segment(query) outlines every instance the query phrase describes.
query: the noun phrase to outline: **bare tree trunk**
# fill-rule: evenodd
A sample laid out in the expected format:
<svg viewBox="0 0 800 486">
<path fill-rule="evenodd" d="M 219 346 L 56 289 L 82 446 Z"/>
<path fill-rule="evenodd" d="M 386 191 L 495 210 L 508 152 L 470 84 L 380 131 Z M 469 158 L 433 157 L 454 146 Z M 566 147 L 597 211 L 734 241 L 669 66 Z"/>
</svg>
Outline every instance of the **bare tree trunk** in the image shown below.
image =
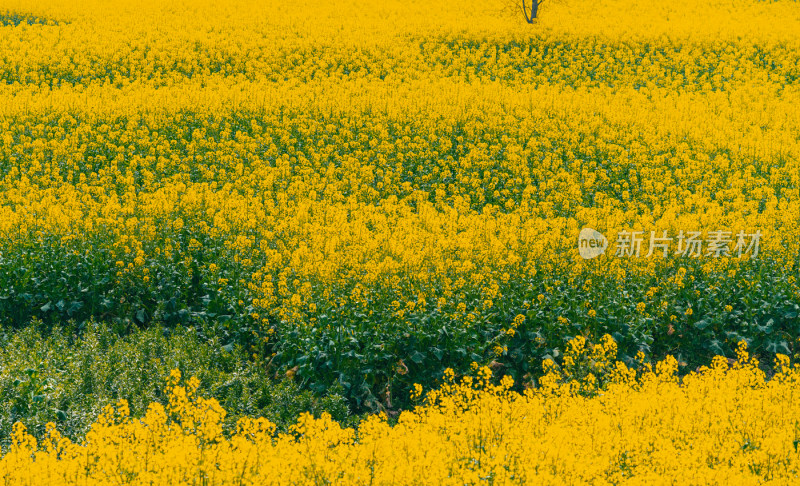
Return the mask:
<svg viewBox="0 0 800 486">
<path fill-rule="evenodd" d="M 530 9 L 527 8 L 526 1 L 522 0 L 522 10 L 526 20 L 528 23 L 532 24 L 537 17 L 538 13 L 538 9 L 541 4 L 544 0 L 531 0 L 531 5 Z"/>
</svg>

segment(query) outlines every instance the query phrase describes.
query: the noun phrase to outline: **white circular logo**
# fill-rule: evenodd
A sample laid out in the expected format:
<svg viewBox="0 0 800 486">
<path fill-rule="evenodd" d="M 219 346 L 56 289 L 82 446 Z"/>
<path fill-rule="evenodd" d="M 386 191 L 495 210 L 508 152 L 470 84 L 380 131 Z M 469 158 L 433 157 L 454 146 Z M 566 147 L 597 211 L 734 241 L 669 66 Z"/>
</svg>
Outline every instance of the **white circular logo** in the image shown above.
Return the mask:
<svg viewBox="0 0 800 486">
<path fill-rule="evenodd" d="M 580 255 L 585 259 L 591 259 L 604 254 L 608 246 L 608 240 L 602 233 L 590 228 L 583 228 L 580 232 L 578 238 L 578 247 Z"/>
</svg>

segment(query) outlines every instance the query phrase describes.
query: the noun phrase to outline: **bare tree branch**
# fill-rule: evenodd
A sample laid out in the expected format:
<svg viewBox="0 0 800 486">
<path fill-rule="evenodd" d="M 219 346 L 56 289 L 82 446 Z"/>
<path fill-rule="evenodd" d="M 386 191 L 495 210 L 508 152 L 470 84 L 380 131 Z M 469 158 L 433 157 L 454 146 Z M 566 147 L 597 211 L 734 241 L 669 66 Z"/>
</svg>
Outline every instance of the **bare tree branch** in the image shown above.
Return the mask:
<svg viewBox="0 0 800 486">
<path fill-rule="evenodd" d="M 538 13 L 539 9 L 545 0 L 531 0 L 530 8 L 527 4 L 527 0 L 508 0 L 504 1 L 505 7 L 499 10 L 500 13 L 514 17 L 518 16 L 520 9 L 527 23 L 532 24 L 535 22 L 538 17 Z"/>
</svg>

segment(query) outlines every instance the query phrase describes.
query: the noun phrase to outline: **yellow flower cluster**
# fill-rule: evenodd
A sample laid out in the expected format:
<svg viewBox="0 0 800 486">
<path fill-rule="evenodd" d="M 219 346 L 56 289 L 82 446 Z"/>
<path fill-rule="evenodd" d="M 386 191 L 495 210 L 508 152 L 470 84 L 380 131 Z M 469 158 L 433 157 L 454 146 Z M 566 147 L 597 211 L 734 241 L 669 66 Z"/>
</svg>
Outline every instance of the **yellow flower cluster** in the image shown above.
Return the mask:
<svg viewBox="0 0 800 486">
<path fill-rule="evenodd" d="M 580 339 L 572 343 L 569 354 L 575 363 L 590 358 L 606 370 L 607 383 L 591 397 L 585 393 L 592 380 L 588 374 L 579 382 L 551 364 L 541 386 L 520 394 L 510 390 L 514 382 L 507 376 L 495 385 L 490 368 L 477 368 L 476 376 L 456 381 L 452 370 L 446 370 L 443 388 L 429 392 L 423 405 L 402 414 L 393 426 L 380 414 L 364 419 L 356 429 L 344 428 L 326 416 L 303 415 L 287 434 L 276 434 L 274 425 L 263 419 L 241 418 L 234 433 L 224 435 L 219 424 L 225 413 L 217 402 L 198 397 L 196 378 L 181 386 L 180 373 L 172 372 L 167 408 L 153 403 L 142 419 L 131 418 L 125 401 L 106 408 L 81 445 L 64 438 L 52 426 L 41 442 L 29 435 L 21 424 L 16 425 L 12 444 L 0 460 L 0 478 L 16 484 L 476 484 L 490 480 L 495 484 L 753 484 L 762 480 L 786 485 L 796 481 L 800 461 L 797 401 L 800 397 L 800 365 L 791 365 L 787 356 L 778 355 L 772 376 L 768 381 L 742 342 L 734 365 L 721 357 L 681 380 L 675 375 L 677 364 L 673 358 L 634 370 L 615 360 L 615 344 L 607 336 L 601 344 L 588 347 Z"/>
</svg>

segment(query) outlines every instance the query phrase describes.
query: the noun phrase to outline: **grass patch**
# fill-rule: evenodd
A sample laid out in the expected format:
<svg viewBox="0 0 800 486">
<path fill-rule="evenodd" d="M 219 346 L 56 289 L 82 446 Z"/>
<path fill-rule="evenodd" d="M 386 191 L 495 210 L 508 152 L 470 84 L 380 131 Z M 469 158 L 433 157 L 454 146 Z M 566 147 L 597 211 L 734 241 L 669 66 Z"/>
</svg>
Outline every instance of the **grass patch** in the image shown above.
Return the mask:
<svg viewBox="0 0 800 486">
<path fill-rule="evenodd" d="M 202 339 L 195 330 L 187 328 L 167 330 L 156 326 L 121 337 L 104 324 L 91 323 L 79 336 L 64 328 L 43 333 L 34 326 L 0 335 L 0 444 L 8 446 L 13 423 L 20 421 L 34 433 L 44 433 L 46 423 L 53 421 L 68 438 L 80 439 L 105 405 L 124 399 L 129 401 L 132 415 L 140 416 L 151 402 L 167 403 L 163 391 L 171 369 L 177 368 L 186 376 L 196 376 L 201 380 L 200 394 L 216 398 L 229 413 L 225 421 L 225 428 L 233 427 L 240 416 L 264 416 L 283 429 L 294 423 L 301 412 L 309 412 L 318 415 L 325 410 L 338 420 L 348 423 L 349 413 L 344 398 L 332 391 L 323 395 L 301 390 L 290 380 L 277 381 L 269 376 L 264 362 L 249 362 L 239 349 L 228 351 L 215 339 Z"/>
</svg>

